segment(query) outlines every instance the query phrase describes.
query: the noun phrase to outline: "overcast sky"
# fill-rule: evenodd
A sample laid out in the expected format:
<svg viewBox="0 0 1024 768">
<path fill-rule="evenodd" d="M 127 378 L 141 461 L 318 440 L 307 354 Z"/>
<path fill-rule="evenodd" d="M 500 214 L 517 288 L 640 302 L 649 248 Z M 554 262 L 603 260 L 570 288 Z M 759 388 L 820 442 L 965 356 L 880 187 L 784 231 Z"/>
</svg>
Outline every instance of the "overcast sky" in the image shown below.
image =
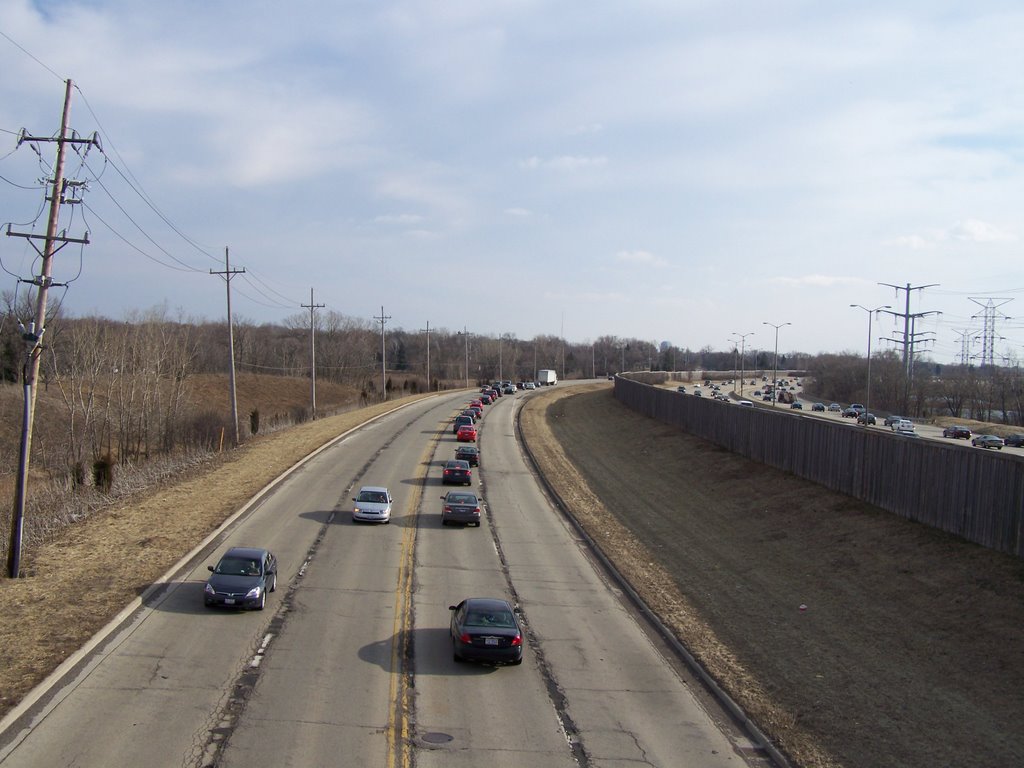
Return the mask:
<svg viewBox="0 0 1024 768">
<path fill-rule="evenodd" d="M 54 259 L 54 279 L 70 285 L 53 293 L 73 313 L 119 318 L 160 305 L 199 319 L 225 317 L 224 283 L 209 271 L 224 268 L 224 246 L 246 274 L 232 281 L 234 315 L 249 322 L 281 322 L 311 302 L 369 321 L 384 308 L 389 328 L 444 328 L 485 334 L 560 335 L 577 342 L 608 335 L 727 350 L 732 334 L 749 334 L 747 348 L 771 348 L 780 323 L 779 351 L 865 353 L 868 314 L 849 305 L 905 307 L 906 294 L 878 284 L 939 285 L 911 293 L 911 312 L 942 312 L 919 319 L 915 332 L 934 332 L 933 358 L 950 363 L 961 354 L 960 336 L 981 337 L 983 303 L 997 304 L 996 355 L 1024 356 L 1024 317 L 1024 6 L 1015 2 L 790 2 L 699 0 L 526 0 L 56 1 L 0 0 L 0 223 L 18 232 L 46 232 L 41 180 L 53 163 L 55 144 L 16 143 L 20 128 L 37 137 L 57 134 L 67 77 L 74 82 L 70 124 L 82 137 L 98 130 L 103 151 L 68 155 L 68 175 L 90 181 L 82 206 L 62 210 L 60 227 L 89 246 L 67 245 Z M 0 289 L 24 291 L 36 256 L 26 238 L 0 237 Z M 884 315 L 873 321 L 874 349 L 903 328 Z"/>
</svg>

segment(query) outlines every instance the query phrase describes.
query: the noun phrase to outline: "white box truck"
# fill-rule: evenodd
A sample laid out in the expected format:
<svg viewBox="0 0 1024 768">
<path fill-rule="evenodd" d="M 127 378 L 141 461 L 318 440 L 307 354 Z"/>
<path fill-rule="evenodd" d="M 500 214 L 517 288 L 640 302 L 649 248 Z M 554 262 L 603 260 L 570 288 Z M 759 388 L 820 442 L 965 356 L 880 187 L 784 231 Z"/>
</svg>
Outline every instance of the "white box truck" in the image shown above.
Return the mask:
<svg viewBox="0 0 1024 768">
<path fill-rule="evenodd" d="M 555 385 L 557 382 L 557 376 L 555 370 L 546 369 L 538 370 L 538 381 L 544 385 Z"/>
</svg>

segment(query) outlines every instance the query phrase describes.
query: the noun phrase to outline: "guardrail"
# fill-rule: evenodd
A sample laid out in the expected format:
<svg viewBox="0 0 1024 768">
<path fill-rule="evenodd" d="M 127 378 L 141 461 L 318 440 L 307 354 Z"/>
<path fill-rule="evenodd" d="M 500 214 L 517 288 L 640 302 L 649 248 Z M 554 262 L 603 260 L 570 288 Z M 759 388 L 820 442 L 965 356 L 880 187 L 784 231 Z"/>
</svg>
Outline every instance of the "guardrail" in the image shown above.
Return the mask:
<svg viewBox="0 0 1024 768">
<path fill-rule="evenodd" d="M 944 444 L 930 440 L 912 440 L 879 430 L 867 430 L 785 411 L 760 408 L 741 408 L 704 398 L 688 396 L 622 376 L 615 377 L 614 397 L 631 409 L 719 445 L 735 453 L 804 478 L 907 518 L 957 535 L 986 547 L 1024 558 L 1024 458 Z"/>
</svg>

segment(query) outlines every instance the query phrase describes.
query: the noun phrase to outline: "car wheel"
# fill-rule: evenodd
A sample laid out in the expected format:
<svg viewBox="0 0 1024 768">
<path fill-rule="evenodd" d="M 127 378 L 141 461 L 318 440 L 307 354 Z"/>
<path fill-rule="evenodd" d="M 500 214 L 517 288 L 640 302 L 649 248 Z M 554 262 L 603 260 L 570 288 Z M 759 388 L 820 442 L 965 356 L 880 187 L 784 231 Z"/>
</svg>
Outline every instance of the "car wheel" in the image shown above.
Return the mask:
<svg viewBox="0 0 1024 768">
<path fill-rule="evenodd" d="M 255 610 L 263 611 L 265 607 L 266 600 L 266 596 L 267 590 L 262 590 L 260 600 Z"/>
<path fill-rule="evenodd" d="M 449 522 L 448 520 L 444 519 L 442 519 L 442 526 L 448 526 Z"/>
<path fill-rule="evenodd" d="M 272 579 L 270 587 L 268 589 L 269 592 L 273 592 L 276 591 L 277 583 L 277 577 L 276 573 L 272 575 Z"/>
<path fill-rule="evenodd" d="M 522 664 L 523 660 L 524 659 L 520 658 L 515 660 L 512 663 L 512 665 L 517 666 Z"/>
</svg>

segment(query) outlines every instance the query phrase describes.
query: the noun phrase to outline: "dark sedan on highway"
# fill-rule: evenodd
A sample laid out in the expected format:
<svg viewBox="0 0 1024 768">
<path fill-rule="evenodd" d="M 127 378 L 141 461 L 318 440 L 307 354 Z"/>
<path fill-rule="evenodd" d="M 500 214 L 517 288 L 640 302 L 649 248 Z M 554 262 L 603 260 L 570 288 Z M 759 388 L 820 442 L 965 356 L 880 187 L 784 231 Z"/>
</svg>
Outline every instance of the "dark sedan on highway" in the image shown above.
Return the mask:
<svg viewBox="0 0 1024 768">
<path fill-rule="evenodd" d="M 454 459 L 446 462 L 443 469 L 442 478 L 442 484 L 460 484 L 471 485 L 472 481 L 472 471 L 468 462 L 464 460 L 458 460 Z"/>
<path fill-rule="evenodd" d="M 514 610 L 506 600 L 493 598 L 467 598 L 458 604 L 448 607 L 451 613 L 450 630 L 454 661 L 459 662 L 468 660 L 518 665 L 523 661 L 523 634 Z"/>
<path fill-rule="evenodd" d="M 1024 447 L 1024 434 L 1011 434 L 1004 439 L 1004 445 L 1008 447 Z"/>
<path fill-rule="evenodd" d="M 276 591 L 277 561 L 273 554 L 264 548 L 244 547 L 233 547 L 224 554 L 216 566 L 207 566 L 211 574 L 204 588 L 204 602 L 206 606 L 217 606 L 264 610 L 267 592 Z"/>
<path fill-rule="evenodd" d="M 480 451 L 476 446 L 470 445 L 460 445 L 455 452 L 455 459 L 466 461 L 471 466 L 479 466 L 480 460 Z"/>
<path fill-rule="evenodd" d="M 958 425 L 952 425 L 943 429 L 942 435 L 944 438 L 965 439 L 971 439 L 972 433 L 970 429 L 964 426 Z"/>
<path fill-rule="evenodd" d="M 442 501 L 442 525 L 446 526 L 452 523 L 462 523 L 479 527 L 481 523 L 481 515 L 482 503 L 478 496 L 474 493 L 466 491 L 451 491 L 440 497 Z"/>
</svg>

